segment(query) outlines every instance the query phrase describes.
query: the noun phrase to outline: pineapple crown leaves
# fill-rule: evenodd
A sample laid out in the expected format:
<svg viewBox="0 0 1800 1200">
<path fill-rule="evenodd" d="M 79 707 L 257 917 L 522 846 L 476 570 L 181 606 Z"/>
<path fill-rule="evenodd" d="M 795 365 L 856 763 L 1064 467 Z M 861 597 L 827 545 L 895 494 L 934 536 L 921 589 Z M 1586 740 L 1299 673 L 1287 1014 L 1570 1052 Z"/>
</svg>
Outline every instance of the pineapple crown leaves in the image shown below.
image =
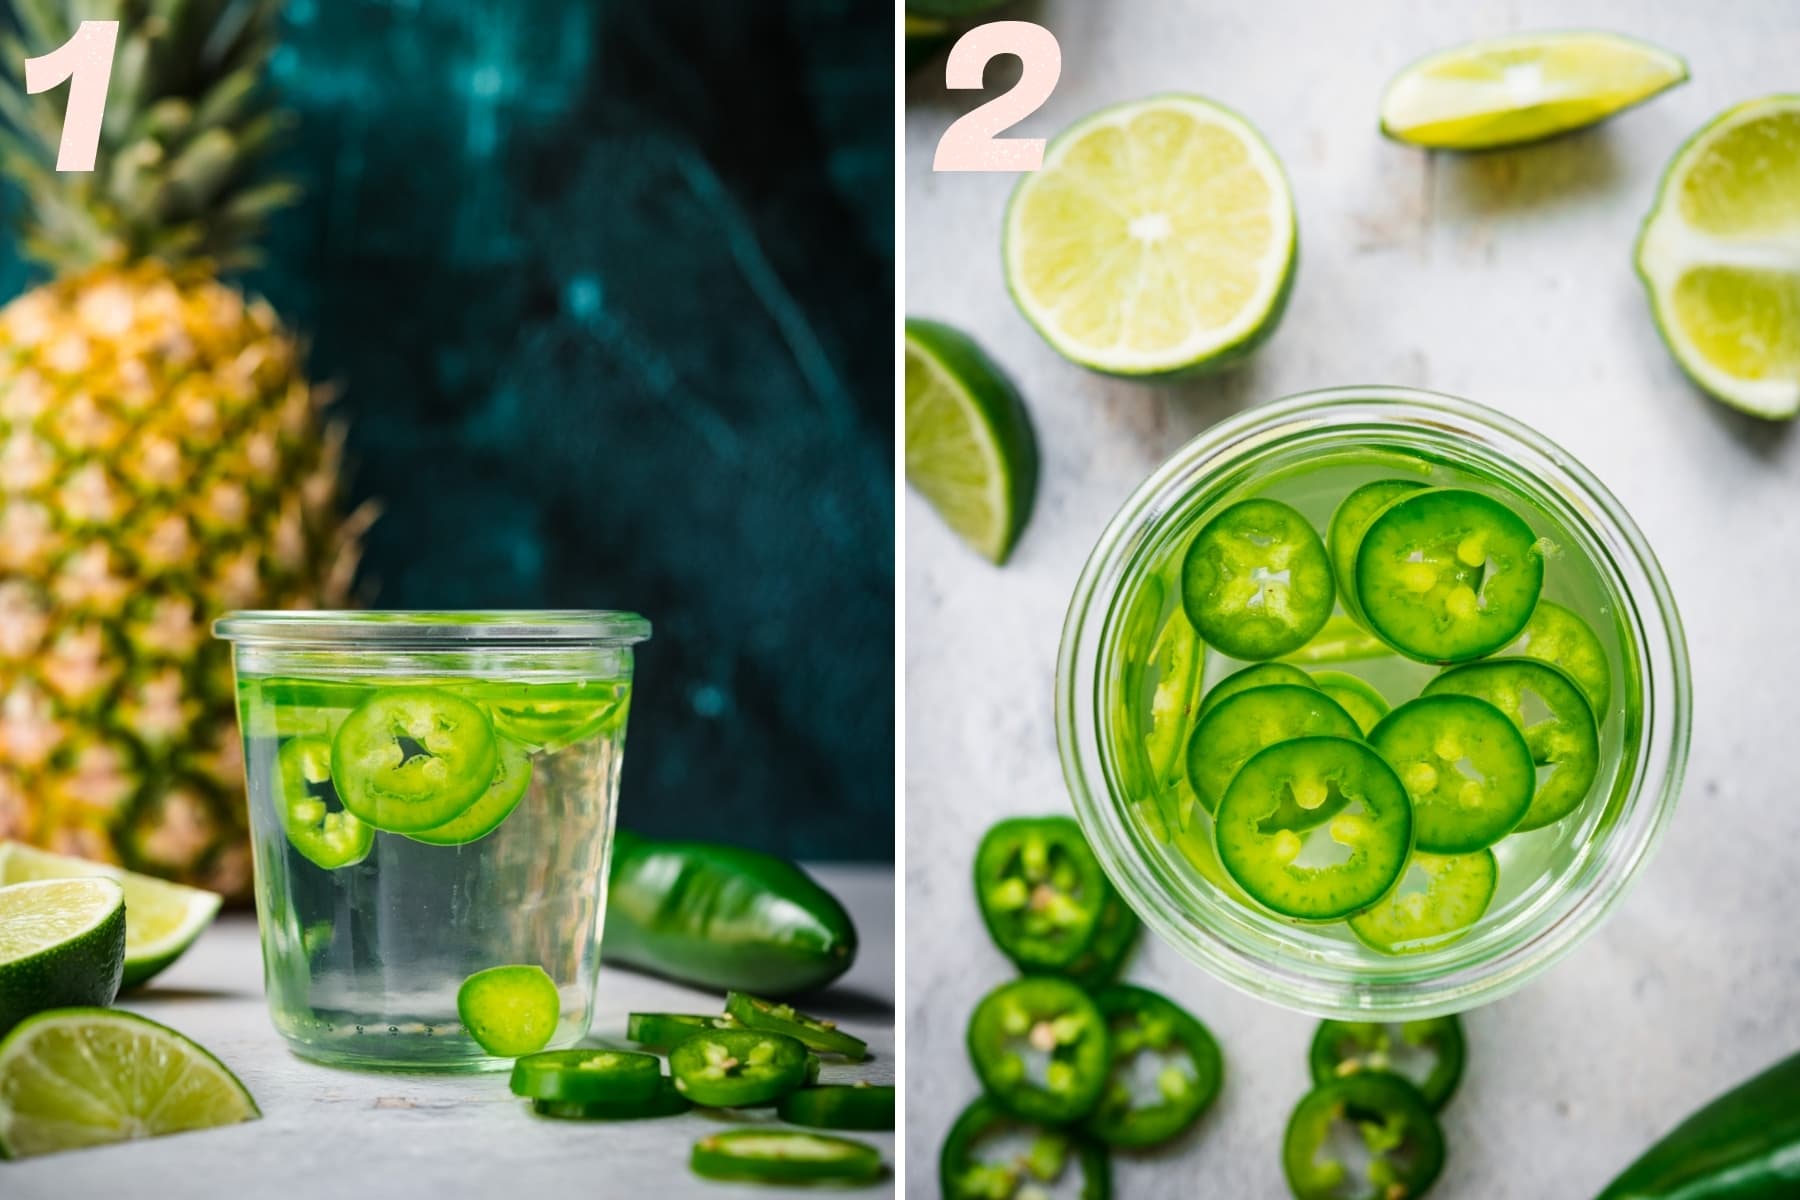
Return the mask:
<svg viewBox="0 0 1800 1200">
<path fill-rule="evenodd" d="M 274 106 L 262 78 L 275 43 L 282 0 L 11 0 L 12 24 L 0 21 L 0 169 L 21 194 L 23 251 L 60 273 L 96 265 L 152 258 L 174 265 L 203 260 L 227 270 L 256 262 L 255 243 L 270 212 L 295 200 L 299 189 L 290 181 L 265 178 L 263 167 L 291 120 Z M 120 27 L 96 161 L 92 173 L 59 173 L 54 170 L 69 85 L 26 95 L 23 60 L 46 53 L 68 40 L 82 20 L 118 20 Z"/>
</svg>

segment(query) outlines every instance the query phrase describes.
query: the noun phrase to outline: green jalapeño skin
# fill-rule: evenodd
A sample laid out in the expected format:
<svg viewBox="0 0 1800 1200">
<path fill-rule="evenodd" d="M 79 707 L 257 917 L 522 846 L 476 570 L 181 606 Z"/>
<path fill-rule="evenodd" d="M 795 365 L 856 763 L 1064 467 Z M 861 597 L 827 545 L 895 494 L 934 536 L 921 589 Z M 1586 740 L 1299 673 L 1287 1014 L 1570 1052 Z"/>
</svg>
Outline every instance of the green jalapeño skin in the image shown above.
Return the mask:
<svg viewBox="0 0 1800 1200">
<path fill-rule="evenodd" d="M 1109 619 L 1108 744 L 1144 845 L 1238 904 L 1371 956 L 1408 955 L 1442 948 L 1538 896 L 1605 822 L 1609 797 L 1630 769 L 1625 748 L 1639 723 L 1633 661 L 1610 584 L 1567 525 L 1497 473 L 1402 449 L 1335 446 L 1295 452 L 1199 504 L 1175 509 L 1127 570 Z"/>
<path fill-rule="evenodd" d="M 276 1028 L 304 1057 L 343 1065 L 446 1070 L 497 1069 L 517 1049 L 470 1017 L 465 982 L 507 971 L 529 977 L 539 993 L 526 1049 L 568 1045 L 585 1033 L 592 1003 L 605 872 L 631 688 L 627 677 L 502 678 L 360 673 L 367 658 L 348 650 L 341 670 L 266 674 L 240 669 L 238 688 L 269 1001 Z"/>
</svg>

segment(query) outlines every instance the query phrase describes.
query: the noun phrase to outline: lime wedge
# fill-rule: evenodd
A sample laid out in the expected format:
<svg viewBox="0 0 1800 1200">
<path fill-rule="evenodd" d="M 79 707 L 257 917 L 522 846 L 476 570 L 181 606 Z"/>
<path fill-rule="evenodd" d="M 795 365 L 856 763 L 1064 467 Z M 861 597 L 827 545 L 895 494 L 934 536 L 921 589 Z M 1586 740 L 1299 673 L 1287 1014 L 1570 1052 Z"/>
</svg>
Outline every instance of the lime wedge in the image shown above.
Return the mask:
<svg viewBox="0 0 1800 1200">
<path fill-rule="evenodd" d="M 1291 194 L 1278 159 L 1252 127 L 1234 113 L 1197 96 L 1165 95 L 1101 110 L 1077 122 L 1048 145 L 1041 169 L 1021 177 L 1005 218 L 1003 257 L 1009 287 L 1023 314 L 1061 354 L 1082 366 L 1117 375 L 1156 375 L 1216 368 L 1243 356 L 1273 330 L 1286 303 L 1297 257 L 1297 230 Z"/>
<path fill-rule="evenodd" d="M 261 1116 L 242 1083 L 212 1055 L 174 1030 L 129 1012 L 96 1008 L 71 1008 L 42 1013 L 23 1022 L 0 1044 L 0 1157 L 19 1158 L 236 1123 Z"/>
<path fill-rule="evenodd" d="M 113 880 L 123 888 L 127 913 L 123 989 L 139 986 L 173 963 L 214 919 L 222 898 L 214 892 L 175 884 L 84 859 L 53 854 L 18 842 L 0 842 L 0 885 L 33 880 L 101 877 Z"/>
<path fill-rule="evenodd" d="M 36 881 L 0 887 L 0 1035 L 37 1011 L 72 1005 L 103 1005 L 111 1002 L 118 990 L 123 961 L 125 936 L 124 893 L 116 883 L 102 879 Z"/>
<path fill-rule="evenodd" d="M 1381 103 L 1381 128 L 1388 136 L 1411 144 L 1447 150 L 1478 150 L 1531 142 L 1594 124 L 1688 79 L 1684 60 L 1648 43 L 1606 32 L 1554 32 L 1495 38 L 1463 44 L 1426 57 L 1405 69 L 1390 84 Z"/>
<path fill-rule="evenodd" d="M 1036 489 L 1038 466 L 1037 446 L 1024 405 L 1008 380 L 969 337 L 944 324 L 908 317 L 905 340 L 905 476 L 955 532 L 974 549 L 995 563 L 1005 562 L 1029 516 Z"/>
<path fill-rule="evenodd" d="M 1753 100 L 1726 111 L 1689 139 L 1666 169 L 1657 199 L 1638 237 L 1636 263 L 1663 338 L 1679 364 L 1703 389 L 1727 404 L 1762 418 L 1789 419 L 1800 413 L 1800 94 Z"/>
</svg>

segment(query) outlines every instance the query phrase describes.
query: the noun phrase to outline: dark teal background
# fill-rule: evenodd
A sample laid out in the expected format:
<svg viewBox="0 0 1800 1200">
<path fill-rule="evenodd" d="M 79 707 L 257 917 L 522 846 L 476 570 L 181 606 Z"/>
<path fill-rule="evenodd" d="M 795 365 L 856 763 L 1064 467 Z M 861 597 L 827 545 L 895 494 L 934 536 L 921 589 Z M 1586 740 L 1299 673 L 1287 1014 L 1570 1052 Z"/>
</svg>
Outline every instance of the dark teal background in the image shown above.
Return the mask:
<svg viewBox="0 0 1800 1200">
<path fill-rule="evenodd" d="M 306 202 L 277 219 L 265 267 L 247 279 L 311 340 L 312 375 L 341 383 L 356 497 L 382 500 L 361 575 L 367 602 L 385 607 L 622 607 L 650 617 L 656 635 L 641 651 L 623 789 L 623 820 L 643 832 L 726 838 L 810 858 L 891 859 L 893 851 L 893 108 L 891 9 L 857 1 L 291 0 L 273 76 L 300 123 L 283 165 L 307 186 Z M 0 292 L 10 295 L 26 281 L 11 258 L 0 265 Z"/>
</svg>

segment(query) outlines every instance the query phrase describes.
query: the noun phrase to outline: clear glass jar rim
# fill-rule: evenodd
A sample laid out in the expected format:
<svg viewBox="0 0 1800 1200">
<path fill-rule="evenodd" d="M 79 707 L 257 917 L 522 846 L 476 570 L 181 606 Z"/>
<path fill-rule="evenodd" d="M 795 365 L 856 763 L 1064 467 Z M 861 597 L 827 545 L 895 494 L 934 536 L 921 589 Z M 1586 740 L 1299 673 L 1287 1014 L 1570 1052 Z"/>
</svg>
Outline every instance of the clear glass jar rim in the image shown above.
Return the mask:
<svg viewBox="0 0 1800 1200">
<path fill-rule="evenodd" d="M 1439 1015 L 1499 997 L 1524 984 L 1574 948 L 1620 900 L 1668 826 L 1680 788 L 1691 721 L 1689 668 L 1684 635 L 1669 585 L 1642 533 L 1614 496 L 1574 458 L 1544 436 L 1499 412 L 1456 397 L 1391 386 L 1351 386 L 1300 394 L 1250 408 L 1200 434 L 1173 454 L 1132 492 L 1104 530 L 1080 573 L 1065 620 L 1056 673 L 1056 725 L 1065 782 L 1089 839 L 1127 902 L 1172 946 L 1222 980 L 1250 994 L 1316 1015 L 1363 1019 L 1376 1012 L 1396 1019 Z M 1371 976 L 1334 967 L 1307 952 L 1277 945 L 1275 938 L 1239 932 L 1232 920 L 1169 909 L 1157 873 L 1132 850 L 1120 806 L 1100 761 L 1098 669 L 1109 598 L 1142 540 L 1201 478 L 1263 453 L 1287 438 L 1376 426 L 1468 441 L 1504 455 L 1547 486 L 1610 552 L 1644 659 L 1643 733 L 1634 785 L 1604 847 L 1580 880 L 1514 922 L 1521 926 L 1479 963 L 1448 949 L 1441 965 L 1420 955 L 1411 974 Z"/>
<path fill-rule="evenodd" d="M 459 611 L 403 610 L 375 611 L 329 610 L 249 610 L 230 612 L 214 622 L 212 632 L 221 639 L 249 644 L 305 646 L 356 644 L 429 648 L 471 643 L 507 647 L 635 644 L 651 637 L 651 623 L 635 613 L 606 610 L 481 610 Z"/>
</svg>

